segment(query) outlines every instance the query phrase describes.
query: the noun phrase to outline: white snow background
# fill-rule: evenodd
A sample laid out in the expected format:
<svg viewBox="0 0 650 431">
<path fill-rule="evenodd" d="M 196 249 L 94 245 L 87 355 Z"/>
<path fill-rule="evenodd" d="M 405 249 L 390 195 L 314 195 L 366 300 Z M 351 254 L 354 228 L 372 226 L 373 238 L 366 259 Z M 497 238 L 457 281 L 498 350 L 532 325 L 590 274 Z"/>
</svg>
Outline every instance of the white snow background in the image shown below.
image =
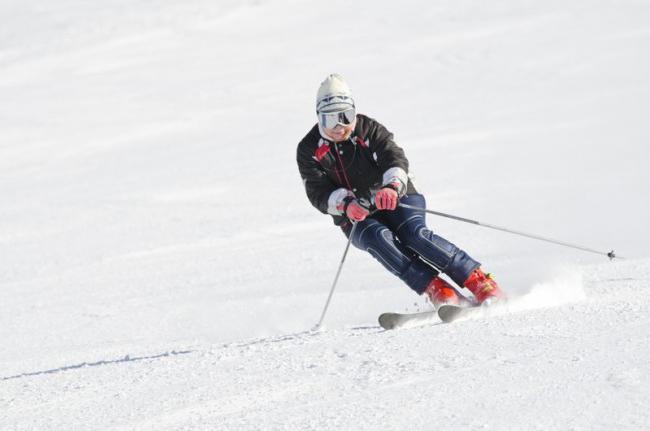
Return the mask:
<svg viewBox="0 0 650 431">
<path fill-rule="evenodd" d="M 650 2 L 637 0 L 517 1 L 417 1 L 178 0 L 0 0 L 0 429 L 277 429 L 416 430 L 499 429 L 647 429 L 650 422 L 650 264 L 648 223 L 650 219 Z M 431 216 L 428 225 L 478 258 L 514 300 L 510 312 L 486 318 L 382 332 L 375 321 L 380 312 L 424 310 L 428 305 L 363 251 L 351 249 L 321 333 L 308 332 L 318 320 L 345 245 L 344 235 L 308 203 L 295 164 L 295 146 L 315 122 L 315 94 L 320 81 L 331 72 L 343 73 L 354 91 L 358 109 L 385 124 L 408 155 L 417 186 L 433 209 L 618 253 L 628 259 L 611 262 L 606 258 Z"/>
</svg>

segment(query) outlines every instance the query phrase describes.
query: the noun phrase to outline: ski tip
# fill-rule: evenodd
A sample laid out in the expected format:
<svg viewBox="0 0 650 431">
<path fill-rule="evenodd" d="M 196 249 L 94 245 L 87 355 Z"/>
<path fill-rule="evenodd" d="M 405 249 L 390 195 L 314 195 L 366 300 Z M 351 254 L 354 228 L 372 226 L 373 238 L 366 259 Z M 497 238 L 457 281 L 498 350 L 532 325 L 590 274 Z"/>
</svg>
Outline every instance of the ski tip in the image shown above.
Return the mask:
<svg viewBox="0 0 650 431">
<path fill-rule="evenodd" d="M 449 323 L 460 318 L 470 310 L 476 308 L 475 306 L 466 307 L 454 305 L 441 305 L 438 309 L 438 315 L 441 320 L 446 323 Z"/>
<path fill-rule="evenodd" d="M 397 325 L 397 323 L 394 317 L 393 313 L 382 313 L 378 318 L 378 322 L 381 327 L 386 330 L 390 330 L 395 328 Z"/>
</svg>

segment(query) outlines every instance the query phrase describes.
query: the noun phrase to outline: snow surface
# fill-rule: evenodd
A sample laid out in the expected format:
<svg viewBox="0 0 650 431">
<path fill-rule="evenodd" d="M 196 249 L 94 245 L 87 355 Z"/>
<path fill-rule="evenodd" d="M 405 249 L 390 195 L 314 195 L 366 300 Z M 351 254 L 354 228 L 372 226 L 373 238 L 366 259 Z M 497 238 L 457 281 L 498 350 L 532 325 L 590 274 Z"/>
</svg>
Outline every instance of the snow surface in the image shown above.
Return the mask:
<svg viewBox="0 0 650 431">
<path fill-rule="evenodd" d="M 0 429 L 585 429 L 647 429 L 650 422 L 650 286 L 649 221 L 650 2 L 638 0 L 388 2 L 382 0 L 310 2 L 291 0 L 129 0 L 1 0 L 0 15 Z M 617 253 L 628 259 L 617 261 L 448 220 L 430 217 L 429 225 L 482 261 L 514 299 L 508 312 L 485 318 L 384 332 L 375 320 L 382 311 L 418 311 L 428 306 L 363 252 L 352 248 L 321 332 L 313 333 L 345 245 L 343 235 L 307 203 L 295 163 L 295 145 L 315 122 L 314 99 L 318 83 L 331 71 L 345 75 L 355 93 L 359 109 L 387 125 L 409 156 L 416 183 L 434 209 Z"/>
</svg>

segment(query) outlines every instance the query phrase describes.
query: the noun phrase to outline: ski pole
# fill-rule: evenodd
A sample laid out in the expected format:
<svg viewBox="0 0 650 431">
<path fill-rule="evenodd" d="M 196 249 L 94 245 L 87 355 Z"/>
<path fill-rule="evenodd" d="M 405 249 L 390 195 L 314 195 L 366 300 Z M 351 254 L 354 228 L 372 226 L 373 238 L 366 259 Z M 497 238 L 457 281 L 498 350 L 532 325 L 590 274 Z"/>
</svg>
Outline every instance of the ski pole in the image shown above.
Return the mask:
<svg viewBox="0 0 650 431">
<path fill-rule="evenodd" d="M 326 303 L 323 310 L 319 321 L 316 325 L 311 331 L 317 331 L 320 329 L 332 297 L 340 275 L 345 260 L 351 243 L 352 237 L 356 228 L 357 224 L 356 222 L 353 222 L 352 228 L 348 237 L 348 240 L 340 263 L 335 277 L 328 296 Z"/>
<path fill-rule="evenodd" d="M 406 204 L 400 203 L 399 206 L 410 209 L 419 210 L 431 214 L 460 221 L 510 233 L 559 245 L 584 251 L 607 256 L 611 260 L 615 258 L 624 259 L 624 258 L 615 254 L 614 250 L 607 252 L 600 251 L 585 247 L 536 235 L 493 225 L 453 215 Z"/>
</svg>

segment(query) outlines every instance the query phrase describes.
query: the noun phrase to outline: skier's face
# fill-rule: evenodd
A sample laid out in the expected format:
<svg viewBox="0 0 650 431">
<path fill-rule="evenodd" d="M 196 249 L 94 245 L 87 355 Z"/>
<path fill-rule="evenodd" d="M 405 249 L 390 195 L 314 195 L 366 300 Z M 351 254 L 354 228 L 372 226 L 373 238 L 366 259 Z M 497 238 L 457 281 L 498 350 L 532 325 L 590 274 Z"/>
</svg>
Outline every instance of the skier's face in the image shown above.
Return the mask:
<svg viewBox="0 0 650 431">
<path fill-rule="evenodd" d="M 354 122 L 353 124 L 345 125 L 339 124 L 331 129 L 324 129 L 324 130 L 328 137 L 332 139 L 333 141 L 338 142 L 343 141 L 349 139 L 354 129 Z"/>
</svg>

